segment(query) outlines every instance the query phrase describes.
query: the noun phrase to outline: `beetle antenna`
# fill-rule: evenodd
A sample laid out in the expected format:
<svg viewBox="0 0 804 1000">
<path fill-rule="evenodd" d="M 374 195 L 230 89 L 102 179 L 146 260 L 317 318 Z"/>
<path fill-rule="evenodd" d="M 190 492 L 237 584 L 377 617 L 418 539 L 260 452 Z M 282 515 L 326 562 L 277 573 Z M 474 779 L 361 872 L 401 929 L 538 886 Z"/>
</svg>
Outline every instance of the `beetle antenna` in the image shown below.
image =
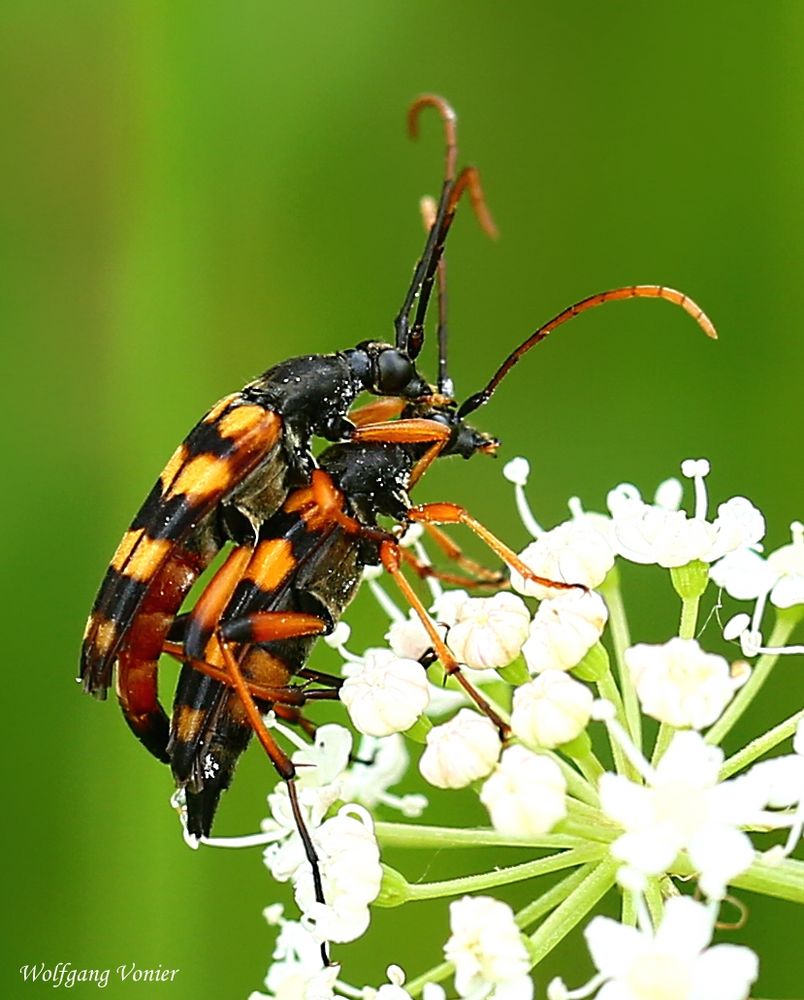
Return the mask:
<svg viewBox="0 0 804 1000">
<path fill-rule="evenodd" d="M 437 390 L 439 394 L 452 397 L 454 392 L 454 385 L 448 373 L 447 352 L 448 348 L 447 293 L 446 257 L 443 253 L 438 265 L 436 279 L 437 285 L 438 321 L 437 330 L 438 352 L 438 367 Z M 437 206 L 435 200 L 429 196 L 425 196 L 420 201 L 420 210 L 425 229 L 429 231 L 434 225 L 437 212 Z"/>
<path fill-rule="evenodd" d="M 433 107 L 442 119 L 444 133 L 445 153 L 444 180 L 433 223 L 428 234 L 423 253 L 416 266 L 413 278 L 400 310 L 394 322 L 397 348 L 414 360 L 420 352 L 423 342 L 424 322 L 436 273 L 457 206 L 464 192 L 468 191 L 473 210 L 482 228 L 492 238 L 496 237 L 497 230 L 486 204 L 476 167 L 466 167 L 455 177 L 458 150 L 456 129 L 457 117 L 451 105 L 441 96 L 426 93 L 417 98 L 410 106 L 407 118 L 409 134 L 415 139 L 418 135 L 418 120 L 423 107 Z M 417 297 L 418 301 L 415 317 L 411 327 L 410 315 Z"/>
<path fill-rule="evenodd" d="M 661 285 L 633 285 L 594 294 L 568 307 L 534 332 L 507 357 L 483 390 L 472 395 L 459 407 L 458 417 L 462 418 L 488 402 L 501 381 L 514 366 L 531 348 L 544 339 L 556 328 L 581 313 L 613 300 L 637 298 L 660 298 L 679 306 L 693 318 L 709 338 L 717 339 L 717 332 L 710 319 L 694 301 L 682 292 Z"/>
</svg>

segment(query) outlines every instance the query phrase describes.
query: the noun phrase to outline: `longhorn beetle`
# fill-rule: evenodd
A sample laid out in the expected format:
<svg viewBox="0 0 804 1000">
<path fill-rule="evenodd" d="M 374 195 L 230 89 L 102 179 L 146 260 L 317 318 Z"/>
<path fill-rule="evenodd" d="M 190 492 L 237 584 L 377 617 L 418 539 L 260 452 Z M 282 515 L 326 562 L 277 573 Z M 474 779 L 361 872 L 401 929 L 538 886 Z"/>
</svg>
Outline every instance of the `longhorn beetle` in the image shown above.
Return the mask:
<svg viewBox="0 0 804 1000">
<path fill-rule="evenodd" d="M 208 835 L 221 792 L 228 786 L 236 760 L 256 725 L 243 692 L 257 698 L 262 708 L 285 705 L 292 717 L 305 702 L 333 697 L 339 682 L 305 666 L 315 639 L 331 630 L 356 592 L 365 566 L 383 564 L 421 619 L 448 674 L 454 674 L 505 737 L 504 725 L 462 677 L 458 666 L 401 570 L 402 563 L 408 563 L 422 576 L 441 574 L 400 547 L 397 534 L 378 528 L 378 516 L 392 517 L 403 530 L 409 523 L 466 525 L 508 564 L 524 576 L 545 586 L 567 589 L 577 584 L 537 578 L 509 548 L 460 506 L 451 502 L 412 506 L 408 493 L 436 457 L 495 454 L 499 441 L 467 424 L 464 416 L 487 401 L 516 360 L 571 317 L 605 302 L 627 297 L 660 297 L 682 305 L 711 337 L 715 330 L 695 303 L 674 290 L 648 285 L 617 289 L 593 295 L 564 310 L 526 339 L 505 361 L 485 388 L 460 405 L 440 394 L 406 405 L 399 420 L 359 427 L 350 441 L 328 447 L 321 455 L 310 485 L 291 492 L 280 510 L 260 526 L 256 542 L 233 548 L 191 612 L 178 622 L 164 650 L 185 663 L 176 693 L 169 756 L 178 783 L 187 787 L 189 831 L 196 835 Z M 257 733 L 283 779 L 292 779 L 293 765 L 262 726 Z M 473 580 L 448 577 L 453 582 L 472 585 L 494 584 L 493 574 Z M 223 685 L 237 688 L 236 698 Z"/>
<path fill-rule="evenodd" d="M 116 550 L 91 611 L 83 641 L 80 672 L 85 691 L 104 699 L 115 662 L 118 667 L 117 695 L 129 727 L 155 756 L 167 763 L 168 718 L 157 701 L 157 660 L 172 622 L 192 584 L 228 539 L 236 541 L 245 521 L 251 536 L 281 505 L 290 489 L 308 484 L 315 465 L 310 442 L 314 434 L 333 442 L 351 437 L 356 425 L 346 414 L 361 391 L 410 401 L 430 394 L 430 388 L 414 367 L 423 343 L 424 322 L 435 275 L 459 200 L 467 191 L 482 226 L 493 235 L 493 223 L 485 208 L 477 170 L 469 166 L 456 175 L 457 150 L 454 112 L 443 99 L 425 94 L 412 104 L 408 114 L 409 132 L 416 137 L 420 111 L 433 106 L 442 117 L 446 149 L 444 178 L 437 213 L 395 323 L 395 345 L 365 340 L 354 348 L 327 355 L 306 355 L 281 362 L 235 393 L 220 399 L 193 429 L 171 457 Z M 369 407 L 362 420 L 370 420 L 374 411 Z"/>
</svg>

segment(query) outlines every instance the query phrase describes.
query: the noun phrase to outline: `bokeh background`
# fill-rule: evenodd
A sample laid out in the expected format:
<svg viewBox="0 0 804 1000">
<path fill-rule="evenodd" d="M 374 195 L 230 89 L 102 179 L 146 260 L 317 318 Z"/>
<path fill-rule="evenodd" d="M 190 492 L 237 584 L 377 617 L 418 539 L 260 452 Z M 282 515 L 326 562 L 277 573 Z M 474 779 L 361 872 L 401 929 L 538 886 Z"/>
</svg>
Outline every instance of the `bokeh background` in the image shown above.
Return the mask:
<svg viewBox="0 0 804 1000">
<path fill-rule="evenodd" d="M 173 998 L 244 997 L 262 982 L 272 940 L 259 912 L 279 895 L 254 852 L 188 851 L 168 802 L 170 777 L 130 736 L 115 707 L 82 697 L 74 681 L 80 634 L 99 579 L 118 538 L 174 446 L 211 402 L 287 355 L 343 349 L 366 337 L 387 336 L 421 243 L 417 198 L 438 191 L 442 158 L 439 126 L 429 117 L 417 146 L 404 137 L 404 111 L 415 94 L 433 90 L 447 95 L 459 111 L 463 159 L 478 164 L 502 236 L 495 245 L 485 239 L 466 210 L 457 221 L 450 246 L 453 366 L 460 392 L 476 390 L 508 348 L 561 307 L 594 291 L 625 283 L 660 282 L 682 288 L 704 305 L 722 333 L 719 344 L 708 342 L 681 311 L 656 301 L 618 304 L 582 318 L 533 353 L 482 414 L 482 425 L 504 439 L 504 455 L 531 458 L 533 504 L 545 524 L 562 519 L 571 494 L 599 510 L 611 485 L 628 478 L 648 494 L 688 456 L 709 456 L 714 500 L 744 492 L 765 511 L 772 548 L 787 541 L 789 521 L 802 516 L 804 105 L 802 101 L 804 9 L 800 3 L 563 4 L 448 2 L 300 4 L 6 0 L 0 19 L 3 166 L 1 302 L 5 383 L 3 523 L 4 605 L 7 616 L 2 744 L 7 923 L 3 933 L 3 997 L 42 995 L 52 987 L 21 984 L 18 968 L 27 963 L 180 968 L 174 983 L 147 987 L 109 982 L 107 997 L 151 994 Z M 378 915 L 374 937 L 345 953 L 356 983 L 379 982 L 390 960 L 416 974 L 438 957 L 447 930 L 445 909 L 422 906 Z M 460 501 L 516 545 L 525 541 L 500 467 L 454 461 L 434 470 L 418 496 Z M 759 996 L 801 996 L 802 949 L 789 950 L 802 917 L 789 906 L 750 899 L 751 926 L 728 939 L 753 941 L 764 959 Z M 675 627 L 676 608 L 663 573 L 625 573 L 639 638 L 661 640 Z M 220 812 L 219 831 L 255 830 L 273 774 L 253 751 Z M 772 721 L 801 701 L 801 663 L 783 662 L 760 707 Z M 390 856 L 413 879 L 489 864 L 489 857 Z M 539 993 L 558 970 L 578 984 L 590 967 L 576 940 L 539 974 Z M 350 618 L 358 646 L 382 634 L 374 605 L 361 596 Z M 454 806 L 436 796 L 428 819 L 444 820 Z M 743 729 L 749 736 L 762 722 L 757 711 Z M 422 362 L 433 372 L 432 344 Z M 505 897 L 523 903 L 524 888 Z"/>
</svg>

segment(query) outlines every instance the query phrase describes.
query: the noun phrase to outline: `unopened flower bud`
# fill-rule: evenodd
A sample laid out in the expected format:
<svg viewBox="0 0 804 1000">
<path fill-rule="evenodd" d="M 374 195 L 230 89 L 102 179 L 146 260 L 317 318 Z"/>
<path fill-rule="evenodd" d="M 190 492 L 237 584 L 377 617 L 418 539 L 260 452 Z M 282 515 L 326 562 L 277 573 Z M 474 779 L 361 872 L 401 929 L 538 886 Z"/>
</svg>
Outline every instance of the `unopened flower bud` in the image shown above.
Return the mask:
<svg viewBox="0 0 804 1000">
<path fill-rule="evenodd" d="M 522 651 L 531 673 L 537 673 L 550 669 L 568 670 L 578 664 L 587 652 L 599 639 L 608 618 L 608 613 L 602 598 L 594 592 L 568 591 L 560 594 L 552 600 L 542 602 L 530 626 L 530 635 L 523 647 Z"/>
<path fill-rule="evenodd" d="M 488 669 L 506 666 L 516 658 L 527 637 L 530 623 L 530 612 L 522 599 L 514 594 L 502 592 L 490 598 L 472 598 L 465 601 L 460 607 L 456 622 L 449 630 L 447 639 L 450 649 L 460 662 L 473 669 Z"/>
<path fill-rule="evenodd" d="M 340 698 L 346 706 L 353 724 L 360 732 L 370 736 L 385 736 L 410 729 L 429 703 L 429 688 L 425 671 L 417 660 L 397 658 L 390 650 L 371 650 L 366 653 L 361 671 L 345 680 L 340 690 Z"/>
<path fill-rule="evenodd" d="M 526 743 L 552 748 L 573 740 L 583 731 L 589 720 L 594 697 L 588 688 L 561 671 L 546 671 L 514 692 L 511 724 L 513 732 Z"/>
<path fill-rule="evenodd" d="M 489 774 L 497 761 L 500 753 L 500 741 L 496 727 L 489 719 L 470 709 L 462 709 L 449 722 L 433 728 L 427 735 L 426 746 L 419 765 L 422 774 L 428 782 L 439 788 L 462 788 Z"/>
</svg>

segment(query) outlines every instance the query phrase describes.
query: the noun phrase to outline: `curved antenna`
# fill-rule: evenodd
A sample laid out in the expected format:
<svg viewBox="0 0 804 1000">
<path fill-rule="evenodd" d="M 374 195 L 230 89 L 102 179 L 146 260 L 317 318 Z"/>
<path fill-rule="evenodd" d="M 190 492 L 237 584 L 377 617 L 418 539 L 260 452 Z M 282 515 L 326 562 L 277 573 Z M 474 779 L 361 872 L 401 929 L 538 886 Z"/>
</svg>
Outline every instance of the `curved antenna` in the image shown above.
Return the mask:
<svg viewBox="0 0 804 1000">
<path fill-rule="evenodd" d="M 457 156 L 457 117 L 449 102 L 436 94 L 423 94 L 410 105 L 407 118 L 409 134 L 415 139 L 418 135 L 419 114 L 426 107 L 433 107 L 442 119 L 445 144 L 445 175 L 434 221 L 428 234 L 423 253 L 416 266 L 413 278 L 400 310 L 394 322 L 397 348 L 407 353 L 414 360 L 422 348 L 424 321 L 436 272 L 458 203 L 464 192 L 468 192 L 478 222 L 489 236 L 496 237 L 497 229 L 486 205 L 477 170 L 473 167 L 466 168 L 455 178 Z M 418 295 L 418 301 L 414 322 L 410 326 L 410 314 Z"/>
<path fill-rule="evenodd" d="M 488 402 L 498 385 L 515 364 L 534 346 L 549 335 L 554 329 L 581 313 L 610 301 L 635 298 L 660 298 L 679 306 L 693 318 L 709 338 L 717 339 L 717 332 L 710 319 L 696 303 L 682 292 L 661 285 L 633 285 L 594 294 L 568 307 L 534 332 L 507 357 L 483 390 L 472 395 L 459 407 L 457 416 L 461 418 Z"/>
<path fill-rule="evenodd" d="M 437 111 L 442 120 L 444 130 L 445 154 L 444 182 L 454 180 L 458 152 L 457 141 L 457 116 L 453 108 L 443 97 L 433 94 L 423 94 L 414 100 L 408 108 L 407 117 L 408 132 L 411 139 L 417 139 L 419 132 L 419 116 L 423 108 L 432 107 Z"/>
</svg>

